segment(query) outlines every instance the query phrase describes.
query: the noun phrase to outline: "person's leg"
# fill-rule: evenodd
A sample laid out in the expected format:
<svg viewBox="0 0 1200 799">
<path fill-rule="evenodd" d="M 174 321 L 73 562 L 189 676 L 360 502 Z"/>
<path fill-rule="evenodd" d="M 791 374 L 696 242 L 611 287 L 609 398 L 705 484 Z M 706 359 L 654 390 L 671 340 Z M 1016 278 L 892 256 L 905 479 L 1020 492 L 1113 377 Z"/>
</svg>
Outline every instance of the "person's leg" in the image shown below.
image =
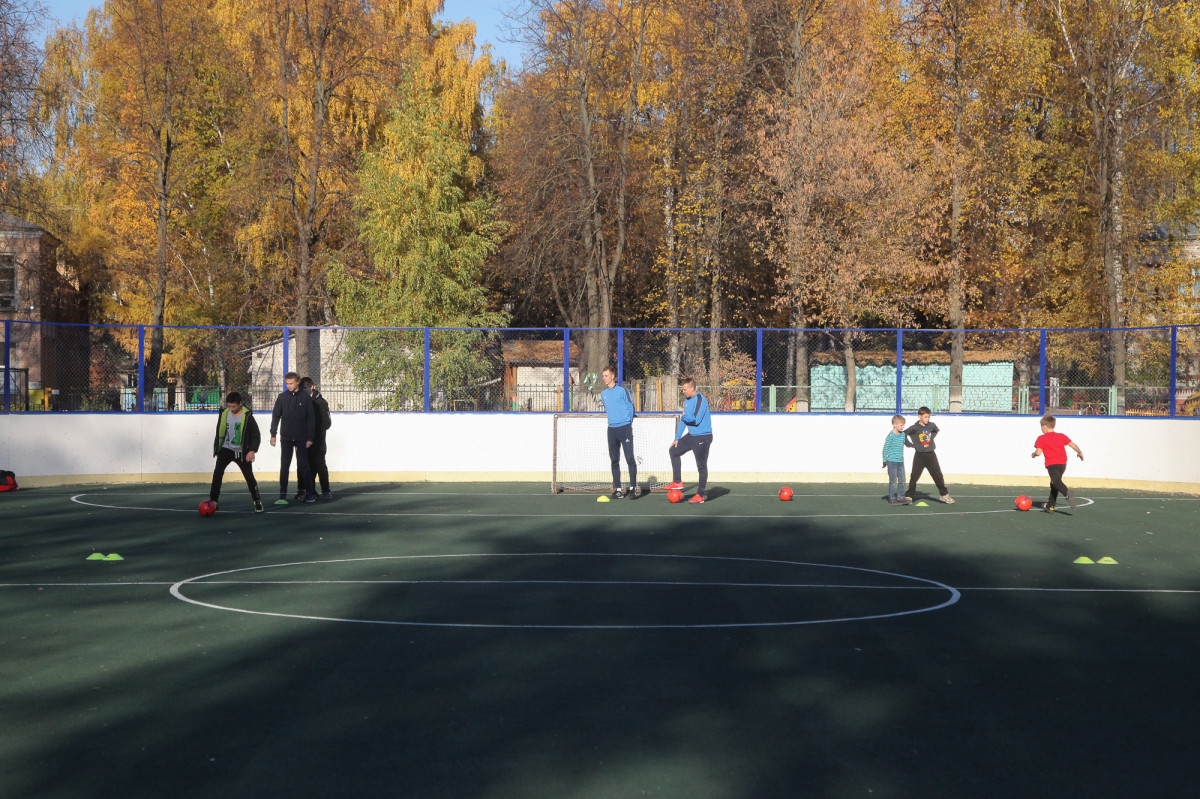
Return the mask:
<svg viewBox="0 0 1200 799">
<path fill-rule="evenodd" d="M 889 501 L 900 501 L 905 489 L 904 474 L 904 466 L 903 462 L 888 462 L 889 487 L 888 496 Z"/>
<path fill-rule="evenodd" d="M 914 454 L 911 475 L 906 494 L 906 496 L 915 498 L 915 491 L 919 479 L 925 470 L 926 466 L 927 453 L 918 452 Z"/>
<path fill-rule="evenodd" d="M 706 489 L 708 474 L 707 462 L 712 442 L 712 436 L 711 434 L 697 436 L 693 446 L 699 478 L 697 493 L 702 496 L 706 494 Z"/>
<path fill-rule="evenodd" d="M 308 453 L 308 449 L 303 441 L 298 441 L 296 445 L 296 453 L 298 485 L 299 490 L 315 498 L 315 492 L 313 489 L 313 477 L 309 462 Z"/>
<path fill-rule="evenodd" d="M 947 499 L 949 494 L 944 479 L 936 453 L 932 451 L 929 455 L 929 460 L 927 464 L 927 469 L 937 488 L 942 498 Z"/>
<path fill-rule="evenodd" d="M 290 474 L 293 451 L 295 448 L 295 441 L 290 439 L 285 438 L 280 440 L 281 452 L 280 479 L 280 499 L 286 499 Z"/>
<path fill-rule="evenodd" d="M 621 444 L 629 474 L 629 484 L 631 488 L 637 488 L 637 466 L 634 453 L 632 424 L 622 427 Z"/>
<path fill-rule="evenodd" d="M 685 435 L 676 445 L 670 446 L 668 450 L 672 465 L 673 483 L 681 483 L 681 459 L 684 454 L 692 451 L 696 437 L 691 435 Z"/>
<path fill-rule="evenodd" d="M 610 460 L 610 464 L 612 480 L 612 486 L 614 490 L 619 489 L 621 485 L 620 472 L 621 428 L 607 427 L 607 441 Z"/>
<path fill-rule="evenodd" d="M 1057 499 L 1060 494 L 1067 495 L 1068 490 L 1062 479 L 1066 466 L 1065 464 L 1054 464 L 1046 467 L 1048 473 L 1050 478 L 1050 492 L 1048 504 L 1049 507 L 1055 507 Z"/>
<path fill-rule="evenodd" d="M 322 493 L 328 494 L 330 490 L 329 485 L 329 478 L 326 460 L 327 446 L 324 443 L 320 444 L 315 444 L 310 450 L 310 466 L 314 475 L 314 485 L 319 480 Z"/>
<path fill-rule="evenodd" d="M 252 499 L 256 502 L 261 501 L 257 481 L 253 473 L 253 464 L 246 462 L 243 458 L 235 461 L 239 467 L 249 489 Z"/>
<path fill-rule="evenodd" d="M 216 458 L 216 463 L 210 487 L 210 492 L 209 499 L 215 502 L 218 501 L 221 490 L 223 479 L 223 473 L 229 464 L 233 459 L 233 454 L 231 450 L 222 447 L 218 452 Z"/>
</svg>

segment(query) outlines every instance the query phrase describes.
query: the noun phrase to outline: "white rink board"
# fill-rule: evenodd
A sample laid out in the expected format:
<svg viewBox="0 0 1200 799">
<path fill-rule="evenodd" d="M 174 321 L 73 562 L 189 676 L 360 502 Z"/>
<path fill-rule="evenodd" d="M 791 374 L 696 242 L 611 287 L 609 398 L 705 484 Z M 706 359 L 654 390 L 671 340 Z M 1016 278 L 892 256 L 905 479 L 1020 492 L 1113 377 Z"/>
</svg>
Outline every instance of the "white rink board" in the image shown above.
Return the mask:
<svg viewBox="0 0 1200 799">
<path fill-rule="evenodd" d="M 550 482 L 554 414 L 334 413 L 327 458 L 332 474 L 344 480 L 529 480 Z M 19 413 L 0 415 L 0 468 L 13 470 L 28 485 L 80 482 L 121 482 L 207 479 L 211 472 L 216 413 L 200 414 L 153 414 Z M 887 481 L 881 465 L 882 444 L 890 426 L 890 415 L 735 414 L 713 414 L 714 441 L 710 461 L 710 483 L 809 479 L 821 482 Z M 1200 493 L 1200 419 L 1061 417 L 1057 428 L 1080 445 L 1086 459 L 1080 463 L 1072 454 L 1066 476 L 1073 484 L 1140 487 Z M 1029 458 L 1039 432 L 1037 417 L 938 416 L 937 454 L 948 483 L 1042 484 L 1046 479 L 1042 461 Z M 264 444 L 254 465 L 267 491 L 279 467 L 279 449 L 268 446 L 270 416 L 258 413 Z M 691 459 L 685 455 L 685 480 L 690 473 Z M 594 445 L 606 452 L 603 436 Z"/>
</svg>

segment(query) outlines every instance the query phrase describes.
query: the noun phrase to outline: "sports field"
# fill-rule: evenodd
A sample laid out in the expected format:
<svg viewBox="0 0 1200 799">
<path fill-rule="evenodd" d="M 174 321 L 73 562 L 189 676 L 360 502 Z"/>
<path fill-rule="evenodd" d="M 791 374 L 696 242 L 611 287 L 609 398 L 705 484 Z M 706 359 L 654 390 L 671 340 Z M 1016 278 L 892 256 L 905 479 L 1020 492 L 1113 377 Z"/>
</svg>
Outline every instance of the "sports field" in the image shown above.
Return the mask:
<svg viewBox="0 0 1200 799">
<path fill-rule="evenodd" d="M 1195 789 L 1196 670 L 1200 659 L 1200 499 L 1085 489 L 1076 510 L 1018 512 L 1015 495 L 1046 499 L 1041 481 L 1022 489 L 951 486 L 957 504 L 890 508 L 882 485 L 796 485 L 792 503 L 776 499 L 777 485 L 717 484 L 704 505 L 671 505 L 661 493 L 602 504 L 589 494 L 552 495 L 544 484 L 368 484 L 336 488 L 333 501 L 252 511 L 244 486 L 231 474 L 214 518 L 195 512 L 207 485 L 87 486 L 33 489 L 0 496 L 3 572 L 0 576 L 0 796 L 7 797 L 671 797 L 1142 797 L 1190 795 Z"/>
</svg>

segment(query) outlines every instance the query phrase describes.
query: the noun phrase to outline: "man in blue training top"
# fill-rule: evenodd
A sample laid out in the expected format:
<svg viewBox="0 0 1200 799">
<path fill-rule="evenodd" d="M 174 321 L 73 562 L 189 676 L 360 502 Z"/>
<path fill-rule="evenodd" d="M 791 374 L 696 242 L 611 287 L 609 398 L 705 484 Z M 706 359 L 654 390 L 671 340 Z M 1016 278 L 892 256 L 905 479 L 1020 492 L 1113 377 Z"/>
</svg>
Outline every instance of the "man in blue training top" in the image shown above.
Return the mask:
<svg viewBox="0 0 1200 799">
<path fill-rule="evenodd" d="M 607 437 L 611 466 L 613 485 L 612 497 L 618 499 L 624 496 L 636 498 L 640 492 L 637 480 L 637 467 L 634 454 L 632 421 L 635 411 L 632 399 L 627 389 L 617 383 L 615 369 L 611 366 L 606 366 L 600 374 L 606 387 L 599 396 L 606 412 L 608 421 Z M 629 490 L 623 493 L 621 487 L 620 452 L 623 448 L 629 475 Z"/>
<path fill-rule="evenodd" d="M 667 488 L 682 490 L 681 473 L 681 456 L 689 451 L 694 453 L 699 477 L 697 493 L 688 501 L 692 503 L 705 503 L 705 494 L 708 474 L 707 461 L 713 437 L 711 427 L 709 405 L 704 396 L 697 391 L 695 380 L 689 377 L 682 381 L 681 389 L 685 397 L 684 410 L 676 431 L 675 440 L 670 446 L 669 455 L 672 463 L 673 481 Z"/>
</svg>

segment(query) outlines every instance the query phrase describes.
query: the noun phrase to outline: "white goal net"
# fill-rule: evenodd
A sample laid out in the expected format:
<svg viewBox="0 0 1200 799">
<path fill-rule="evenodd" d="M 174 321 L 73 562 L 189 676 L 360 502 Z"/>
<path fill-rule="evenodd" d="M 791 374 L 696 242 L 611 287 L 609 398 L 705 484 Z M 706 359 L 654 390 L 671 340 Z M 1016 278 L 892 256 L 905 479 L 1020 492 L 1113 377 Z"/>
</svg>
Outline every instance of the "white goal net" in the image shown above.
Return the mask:
<svg viewBox="0 0 1200 799">
<path fill-rule="evenodd" d="M 603 414 L 576 414 L 556 414 L 554 418 L 552 490 L 556 493 L 567 491 L 609 492 L 612 488 L 611 468 L 607 440 L 607 417 Z M 674 437 L 679 415 L 665 414 L 637 414 L 633 421 L 634 452 L 638 473 L 638 482 L 644 491 L 667 485 L 671 479 L 671 466 L 668 451 Z M 623 485 L 629 481 L 628 469 L 623 451 L 619 454 Z"/>
</svg>

